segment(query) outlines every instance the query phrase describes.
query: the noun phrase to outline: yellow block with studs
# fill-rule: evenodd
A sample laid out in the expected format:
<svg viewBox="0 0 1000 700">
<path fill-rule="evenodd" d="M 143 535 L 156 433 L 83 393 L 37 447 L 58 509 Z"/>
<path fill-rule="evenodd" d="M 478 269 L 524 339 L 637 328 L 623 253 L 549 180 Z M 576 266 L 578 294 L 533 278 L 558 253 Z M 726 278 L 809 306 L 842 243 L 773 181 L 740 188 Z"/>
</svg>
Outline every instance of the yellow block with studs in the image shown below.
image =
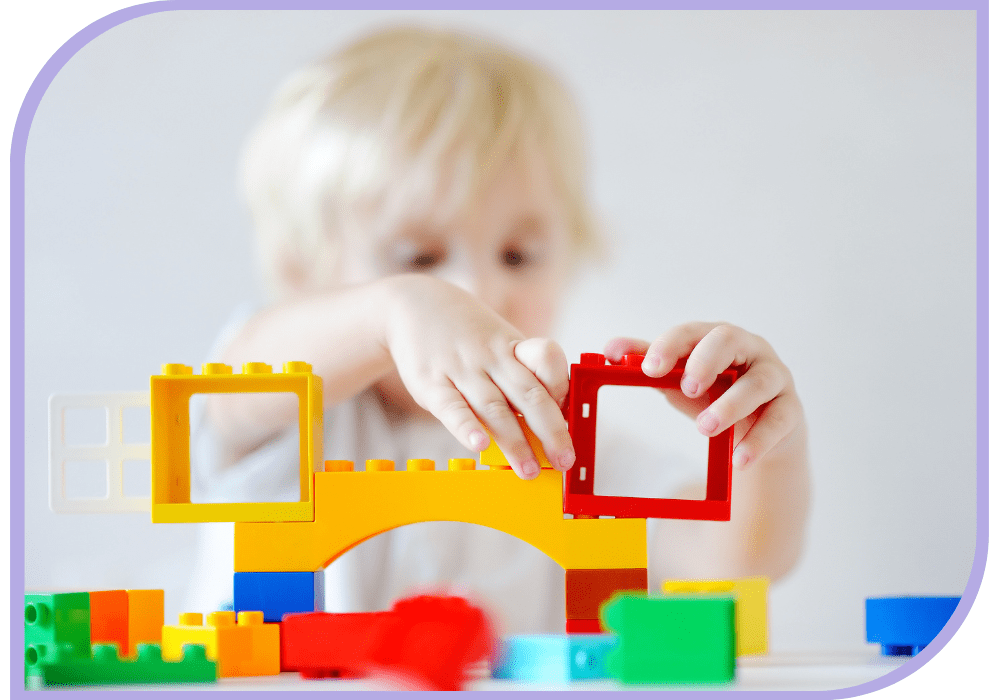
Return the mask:
<svg viewBox="0 0 1000 700">
<path fill-rule="evenodd" d="M 183 645 L 188 644 L 201 644 L 205 646 L 207 659 L 216 661 L 218 677 L 278 675 L 280 671 L 280 625 L 273 623 L 264 623 L 262 611 L 241 611 L 238 616 L 232 611 L 220 611 L 209 614 L 207 624 L 203 625 L 201 613 L 181 613 L 178 625 L 164 625 L 162 635 L 162 657 L 164 661 L 180 661 L 183 657 Z"/>
<path fill-rule="evenodd" d="M 242 522 L 235 525 L 235 571 L 315 571 L 323 568 L 352 547 L 377 534 L 412 523 L 432 521 L 456 521 L 483 525 L 512 535 L 538 548 L 566 569 L 646 568 L 646 519 L 565 519 L 562 510 L 562 472 L 544 470 L 532 481 L 521 480 L 513 471 L 465 469 L 466 463 L 456 462 L 448 470 L 368 471 L 330 471 L 315 473 L 315 519 L 311 522 Z"/>
</svg>

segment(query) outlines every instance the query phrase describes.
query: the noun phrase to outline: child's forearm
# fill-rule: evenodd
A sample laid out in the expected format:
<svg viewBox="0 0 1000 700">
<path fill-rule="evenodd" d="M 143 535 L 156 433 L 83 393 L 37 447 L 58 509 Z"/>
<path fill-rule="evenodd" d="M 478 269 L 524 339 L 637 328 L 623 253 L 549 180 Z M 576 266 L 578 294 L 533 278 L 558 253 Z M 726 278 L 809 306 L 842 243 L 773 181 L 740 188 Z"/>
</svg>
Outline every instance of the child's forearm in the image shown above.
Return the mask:
<svg viewBox="0 0 1000 700">
<path fill-rule="evenodd" d="M 726 578 L 763 575 L 775 580 L 786 574 L 798 560 L 803 544 L 810 497 L 810 482 L 807 463 L 806 429 L 804 424 L 779 447 L 773 450 L 748 470 L 733 470 L 731 521 L 726 522 L 664 521 L 650 552 L 650 583 L 656 591 L 662 578 Z"/>
<path fill-rule="evenodd" d="M 221 360 L 237 369 L 245 362 L 268 362 L 279 372 L 283 362 L 293 360 L 311 363 L 313 372 L 323 377 L 323 404 L 329 406 L 357 394 L 391 369 L 393 364 L 384 342 L 386 314 L 397 291 L 392 277 L 368 284 L 311 294 L 279 303 L 265 309 L 252 318 L 223 353 Z M 280 393 L 213 395 L 208 402 L 208 415 L 214 427 L 238 456 L 245 454 L 293 423 L 297 415 L 297 400 L 294 395 Z"/>
</svg>

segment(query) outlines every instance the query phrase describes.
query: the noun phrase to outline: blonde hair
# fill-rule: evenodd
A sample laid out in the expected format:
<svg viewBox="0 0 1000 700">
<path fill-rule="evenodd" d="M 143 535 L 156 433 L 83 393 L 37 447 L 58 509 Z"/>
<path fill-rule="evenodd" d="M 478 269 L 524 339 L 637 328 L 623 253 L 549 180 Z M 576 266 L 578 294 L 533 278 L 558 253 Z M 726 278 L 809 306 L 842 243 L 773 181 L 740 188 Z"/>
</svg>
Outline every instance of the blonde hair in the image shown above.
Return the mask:
<svg viewBox="0 0 1000 700">
<path fill-rule="evenodd" d="M 415 216 L 445 216 L 465 205 L 510 157 L 530 144 L 540 148 L 565 208 L 577 253 L 594 247 L 597 238 L 586 192 L 583 136 L 578 112 L 568 92 L 550 72 L 492 41 L 451 32 L 397 27 L 372 34 L 292 76 L 279 91 L 266 116 L 245 145 L 242 182 L 256 224 L 258 261 L 271 294 L 279 297 L 293 288 L 319 286 L 337 266 L 339 244 L 345 236 L 358 235 L 364 230 L 385 230 Z"/>
</svg>

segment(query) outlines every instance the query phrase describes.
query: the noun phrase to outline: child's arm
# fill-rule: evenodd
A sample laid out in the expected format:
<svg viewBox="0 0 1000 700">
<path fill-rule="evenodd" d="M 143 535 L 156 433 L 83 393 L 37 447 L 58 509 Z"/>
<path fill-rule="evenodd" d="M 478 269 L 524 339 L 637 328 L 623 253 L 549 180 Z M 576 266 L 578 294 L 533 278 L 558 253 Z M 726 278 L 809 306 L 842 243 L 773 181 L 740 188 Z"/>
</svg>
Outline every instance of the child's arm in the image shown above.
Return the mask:
<svg viewBox="0 0 1000 700">
<path fill-rule="evenodd" d="M 735 424 L 735 442 L 731 521 L 722 523 L 678 520 L 662 522 L 649 559 L 654 589 L 661 577 L 718 578 L 764 574 L 775 580 L 789 571 L 801 553 L 810 494 L 804 413 L 789 370 L 763 338 L 728 324 L 692 323 L 676 327 L 658 337 L 653 343 L 618 337 L 607 344 L 604 354 L 614 361 L 629 353 L 645 353 L 644 372 L 650 376 L 664 376 L 680 358 L 688 356 L 679 391 L 664 392 L 675 407 L 695 419 L 699 432 L 711 438 Z M 732 366 L 741 366 L 747 371 L 713 404 L 705 394 L 720 372 Z M 658 571 L 656 561 L 674 563 L 673 569 Z M 679 496 L 699 498 L 696 488 Z"/>
<path fill-rule="evenodd" d="M 400 275 L 353 287 L 312 294 L 272 306 L 254 317 L 225 351 L 222 361 L 237 366 L 246 361 L 265 361 L 278 366 L 285 360 L 303 360 L 313 364 L 313 371 L 324 378 L 324 403 L 329 406 L 351 397 L 395 369 L 417 405 L 435 415 L 462 444 L 477 452 L 490 443 L 483 426 L 491 432 L 520 477 L 534 478 L 540 470 L 512 409 L 522 413 L 553 464 L 567 470 L 576 458 L 560 406 L 568 390 L 567 362 L 560 348 L 552 341 L 525 338 L 512 326 L 465 291 L 446 282 L 423 275 Z M 296 399 L 282 394 L 212 395 L 208 408 L 210 419 L 235 453 L 244 455 L 295 421 Z"/>
</svg>

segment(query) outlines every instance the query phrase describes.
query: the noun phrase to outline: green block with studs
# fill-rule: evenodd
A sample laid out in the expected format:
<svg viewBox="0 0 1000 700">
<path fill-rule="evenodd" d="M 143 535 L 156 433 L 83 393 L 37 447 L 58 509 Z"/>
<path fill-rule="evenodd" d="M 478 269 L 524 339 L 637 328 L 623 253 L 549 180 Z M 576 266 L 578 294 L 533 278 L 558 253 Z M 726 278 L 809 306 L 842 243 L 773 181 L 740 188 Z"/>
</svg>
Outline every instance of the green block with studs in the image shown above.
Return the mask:
<svg viewBox="0 0 1000 700">
<path fill-rule="evenodd" d="M 64 658 L 68 655 L 88 659 L 91 654 L 90 601 L 88 592 L 71 593 L 25 593 L 24 621 L 25 665 L 26 674 L 32 674 L 38 668 L 59 658 Z"/>
<path fill-rule="evenodd" d="M 70 654 L 55 662 L 40 667 L 40 675 L 45 686 L 113 685 L 155 683 L 208 683 L 216 681 L 216 662 L 207 659 L 204 645 L 184 645 L 183 660 L 175 662 L 163 662 L 160 646 L 155 644 L 139 644 L 137 659 L 121 661 L 115 644 L 95 644 L 92 658 L 86 659 Z"/>
<path fill-rule="evenodd" d="M 723 684 L 732 682 L 735 677 L 735 603 L 732 595 L 704 594 L 660 596 L 654 597 L 633 593 L 622 593 L 614 596 L 601 606 L 601 621 L 619 637 L 619 644 L 607 655 L 606 668 L 609 676 L 627 684 Z"/>
</svg>

